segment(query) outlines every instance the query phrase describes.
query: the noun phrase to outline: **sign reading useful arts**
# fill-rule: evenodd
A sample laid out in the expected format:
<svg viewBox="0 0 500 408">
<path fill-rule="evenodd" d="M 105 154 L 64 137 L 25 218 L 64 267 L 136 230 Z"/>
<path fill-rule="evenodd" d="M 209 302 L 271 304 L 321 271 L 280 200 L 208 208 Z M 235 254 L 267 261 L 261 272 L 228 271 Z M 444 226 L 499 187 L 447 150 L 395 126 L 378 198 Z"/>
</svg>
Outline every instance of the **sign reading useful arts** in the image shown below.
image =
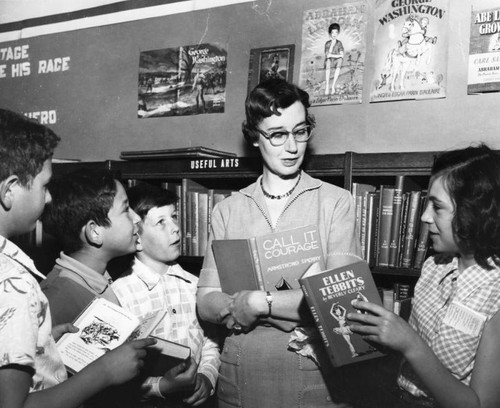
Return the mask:
<svg viewBox="0 0 500 408">
<path fill-rule="evenodd" d="M 354 2 L 330 7 L 305 11 L 303 16 L 302 37 L 302 48 L 300 70 L 299 86 L 308 92 L 311 97 L 311 105 L 319 105 L 361 103 L 366 51 L 366 38 L 367 6 L 364 2 Z"/>
<path fill-rule="evenodd" d="M 427 99 L 442 98 L 446 96 L 448 38 L 449 27 L 448 18 L 448 0 L 423 0 L 416 2 L 412 0 L 377 0 L 374 10 L 375 25 L 374 46 L 374 76 L 371 81 L 370 88 L 370 102 L 415 99 Z"/>
<path fill-rule="evenodd" d="M 496 91 L 500 91 L 500 2 L 497 0 L 475 0 L 472 6 L 472 10 L 469 53 L 468 86 L 468 94 L 471 94 Z"/>
<path fill-rule="evenodd" d="M 211 113 L 223 113 L 225 106 L 225 97 L 227 54 L 226 49 L 220 45 L 206 43 L 179 47 L 141 52 L 140 57 L 138 91 L 138 114 L 139 118 L 189 115 Z"/>
</svg>

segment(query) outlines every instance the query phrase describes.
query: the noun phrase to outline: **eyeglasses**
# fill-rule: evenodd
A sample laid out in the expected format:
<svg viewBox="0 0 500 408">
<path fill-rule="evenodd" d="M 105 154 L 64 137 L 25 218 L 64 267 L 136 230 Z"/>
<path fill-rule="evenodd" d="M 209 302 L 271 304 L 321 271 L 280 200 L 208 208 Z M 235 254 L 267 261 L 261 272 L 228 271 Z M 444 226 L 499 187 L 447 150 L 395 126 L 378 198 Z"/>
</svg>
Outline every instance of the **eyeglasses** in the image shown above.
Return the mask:
<svg viewBox="0 0 500 408">
<path fill-rule="evenodd" d="M 269 140 L 270 144 L 274 146 L 280 146 L 286 143 L 290 135 L 293 135 L 295 141 L 300 143 L 307 142 L 311 138 L 312 134 L 312 129 L 310 125 L 306 125 L 290 132 L 286 131 L 279 131 L 273 132 L 269 134 L 265 132 L 258 128 L 255 128 L 262 136 Z"/>
</svg>

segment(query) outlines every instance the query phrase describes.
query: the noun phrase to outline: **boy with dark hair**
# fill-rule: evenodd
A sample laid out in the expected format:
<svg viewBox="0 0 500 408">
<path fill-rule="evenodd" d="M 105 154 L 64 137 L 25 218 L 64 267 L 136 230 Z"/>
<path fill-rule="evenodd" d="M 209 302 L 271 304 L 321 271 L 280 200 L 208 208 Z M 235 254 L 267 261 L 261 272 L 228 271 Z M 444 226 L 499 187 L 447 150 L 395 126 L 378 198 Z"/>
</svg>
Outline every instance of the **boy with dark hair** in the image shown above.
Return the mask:
<svg viewBox="0 0 500 408">
<path fill-rule="evenodd" d="M 157 398 L 167 398 L 165 407 L 182 407 L 186 404 L 197 406 L 204 403 L 213 392 L 217 381 L 220 357 L 217 343 L 208 337 L 198 321 L 196 310 L 196 291 L 198 279 L 193 275 L 185 271 L 176 261 L 180 254 L 180 234 L 175 206 L 178 197 L 171 191 L 146 184 L 142 184 L 127 190 L 131 206 L 141 219 L 139 226 L 139 247 L 131 269 L 114 282 L 112 286 L 122 306 L 140 317 L 159 310 L 168 310 L 167 315 L 154 330 L 152 334 L 158 337 L 183 344 L 191 348 L 191 364 L 186 371 L 174 378 L 166 376 L 147 379 Z"/>
<path fill-rule="evenodd" d="M 33 262 L 23 251 L 10 241 L 11 237 L 31 231 L 51 197 L 47 189 L 52 173 L 51 157 L 60 138 L 47 128 L 11 111 L 0 109 L 0 349 L 2 353 L 0 360 L 0 404 L 2 408 L 34 406 L 38 408 L 49 407 L 78 407 L 85 401 L 108 386 L 122 383 L 134 377 L 142 364 L 140 360 L 147 354 L 143 348 L 154 343 L 151 339 L 140 340 L 128 343 L 106 354 L 69 379 L 53 338 L 69 331 L 75 332 L 76 328 L 71 325 L 58 326 L 53 331 L 49 305 L 34 276 L 45 277 L 37 271 Z"/>
<path fill-rule="evenodd" d="M 53 180 L 49 188 L 53 200 L 47 207 L 43 220 L 47 230 L 58 238 L 64 248 L 53 269 L 41 286 L 50 303 L 53 322 L 57 324 L 73 321 L 95 296 L 102 297 L 115 303 L 119 303 L 110 285 L 112 280 L 106 269 L 108 262 L 114 258 L 135 252 L 137 243 L 137 224 L 139 217 L 129 207 L 128 200 L 124 187 L 107 172 L 91 172 L 87 170 L 72 173 Z"/>
</svg>

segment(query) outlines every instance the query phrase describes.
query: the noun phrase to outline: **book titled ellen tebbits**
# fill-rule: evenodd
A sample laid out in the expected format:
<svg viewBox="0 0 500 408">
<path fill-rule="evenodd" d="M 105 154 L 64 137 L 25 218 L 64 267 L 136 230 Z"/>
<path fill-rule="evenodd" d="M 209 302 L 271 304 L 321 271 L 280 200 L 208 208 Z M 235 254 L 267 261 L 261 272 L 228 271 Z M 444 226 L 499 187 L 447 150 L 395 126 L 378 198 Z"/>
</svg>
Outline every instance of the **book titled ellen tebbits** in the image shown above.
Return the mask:
<svg viewBox="0 0 500 408">
<path fill-rule="evenodd" d="M 381 299 L 374 282 L 368 265 L 364 260 L 341 267 L 322 271 L 318 265 L 312 265 L 299 280 L 307 302 L 322 338 L 331 361 L 334 366 L 341 366 L 381 356 L 382 354 L 356 334 L 351 331 L 347 322 L 347 312 L 361 312 L 352 306 L 352 301 L 357 299 L 371 302 L 382 305 Z"/>
</svg>

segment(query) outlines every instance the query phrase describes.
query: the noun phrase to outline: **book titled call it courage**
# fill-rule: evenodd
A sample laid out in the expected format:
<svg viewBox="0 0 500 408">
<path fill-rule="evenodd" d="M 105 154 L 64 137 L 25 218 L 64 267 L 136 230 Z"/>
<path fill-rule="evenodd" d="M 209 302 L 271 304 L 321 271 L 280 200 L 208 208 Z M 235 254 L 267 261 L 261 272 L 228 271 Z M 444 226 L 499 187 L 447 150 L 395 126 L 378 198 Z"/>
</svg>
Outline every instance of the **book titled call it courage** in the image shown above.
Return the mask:
<svg viewBox="0 0 500 408">
<path fill-rule="evenodd" d="M 310 225 L 246 239 L 233 239 L 213 240 L 212 246 L 223 292 L 231 294 L 241 290 L 263 290 L 274 291 L 300 288 L 298 280 L 310 265 L 317 262 L 324 266 L 324 261 L 318 228 L 314 225 Z"/>
<path fill-rule="evenodd" d="M 361 336 L 351 331 L 347 321 L 347 313 L 361 313 L 352 306 L 352 301 L 357 300 L 369 301 L 381 305 L 382 303 L 369 268 L 365 261 L 360 261 L 341 267 L 322 271 L 318 265 L 312 265 L 299 280 L 302 289 L 333 366 L 342 366 L 384 355 L 364 340 Z"/>
</svg>

